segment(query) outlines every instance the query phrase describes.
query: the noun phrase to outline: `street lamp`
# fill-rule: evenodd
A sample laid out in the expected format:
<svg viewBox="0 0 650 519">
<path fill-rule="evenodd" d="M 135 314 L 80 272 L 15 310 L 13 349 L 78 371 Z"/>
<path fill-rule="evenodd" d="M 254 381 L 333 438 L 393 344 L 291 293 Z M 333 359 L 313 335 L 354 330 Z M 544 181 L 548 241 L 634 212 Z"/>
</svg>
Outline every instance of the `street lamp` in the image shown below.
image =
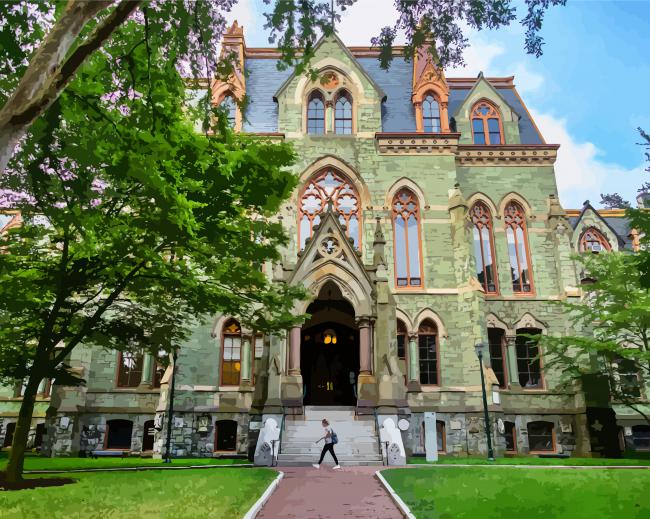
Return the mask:
<svg viewBox="0 0 650 519">
<path fill-rule="evenodd" d="M 483 355 L 484 345 L 481 343 L 476 343 L 475 348 L 476 354 L 479 360 L 481 382 L 483 403 L 485 427 L 487 440 L 488 452 L 488 461 L 494 461 L 494 455 L 492 446 L 491 433 L 489 418 L 487 399 L 484 376 L 483 369 Z"/>
<path fill-rule="evenodd" d="M 174 401 L 175 383 L 175 379 L 177 360 L 177 348 L 173 348 L 172 372 L 170 384 L 169 403 L 169 410 L 167 424 L 166 450 L 164 463 L 171 463 L 171 452 L 170 448 L 171 440 L 171 427 L 174 408 L 173 409 Z"/>
</svg>

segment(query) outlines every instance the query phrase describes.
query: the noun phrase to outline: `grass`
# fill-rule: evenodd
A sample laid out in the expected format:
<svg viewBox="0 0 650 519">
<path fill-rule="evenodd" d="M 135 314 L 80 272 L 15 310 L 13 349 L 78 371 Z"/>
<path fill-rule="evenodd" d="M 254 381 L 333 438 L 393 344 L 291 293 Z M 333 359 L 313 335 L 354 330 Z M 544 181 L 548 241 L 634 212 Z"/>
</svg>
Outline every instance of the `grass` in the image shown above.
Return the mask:
<svg viewBox="0 0 650 519">
<path fill-rule="evenodd" d="M 0 491 L 0 516 L 4 519 L 20 518 L 41 519 L 118 517 L 122 519 L 137 519 L 146 517 L 184 519 L 211 517 L 234 519 L 243 516 L 278 474 L 270 469 L 222 470 L 203 469 L 179 471 L 153 471 L 133 473 L 85 473 L 72 476 L 79 482 L 65 486 L 5 492 Z"/>
<path fill-rule="evenodd" d="M 25 459 L 24 470 L 64 470 L 94 468 L 110 468 L 129 467 L 152 466 L 164 466 L 163 461 L 159 459 L 133 457 L 123 458 L 100 458 L 96 459 L 86 458 L 67 457 L 47 458 L 31 455 L 27 455 Z M 229 465 L 251 463 L 246 459 L 197 458 L 181 458 L 172 460 L 172 466 L 205 465 L 215 464 L 222 465 Z M 0 471 L 6 467 L 8 456 L 5 451 L 0 454 Z"/>
<path fill-rule="evenodd" d="M 567 517 L 574 519 L 617 517 L 629 519 L 650 517 L 650 470 L 636 469 L 614 470 L 601 469 L 585 470 L 566 470 L 512 469 L 486 470 L 480 467 L 431 468 L 386 470 L 381 473 L 409 507 L 418 519 L 460 519 L 468 518 L 497 519 L 508 517 L 542 518 Z"/>
<path fill-rule="evenodd" d="M 619 459 L 603 458 L 545 458 L 527 457 L 497 458 L 491 463 L 484 458 L 468 457 L 452 457 L 440 456 L 438 462 L 427 462 L 424 457 L 409 458 L 408 464 L 447 465 L 461 464 L 476 465 L 551 465 L 596 466 L 609 466 L 613 465 L 626 466 L 636 465 L 641 466 L 645 466 L 650 465 L 650 459 L 635 459 L 623 458 Z"/>
</svg>

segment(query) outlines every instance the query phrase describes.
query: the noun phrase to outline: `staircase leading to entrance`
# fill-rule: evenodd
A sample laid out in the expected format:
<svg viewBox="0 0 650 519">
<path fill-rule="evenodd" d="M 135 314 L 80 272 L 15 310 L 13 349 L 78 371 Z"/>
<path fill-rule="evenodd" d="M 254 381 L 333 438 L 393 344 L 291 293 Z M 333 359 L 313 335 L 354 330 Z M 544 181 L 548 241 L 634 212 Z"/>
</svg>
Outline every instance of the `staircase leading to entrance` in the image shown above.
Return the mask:
<svg viewBox="0 0 650 519">
<path fill-rule="evenodd" d="M 280 453 L 278 457 L 278 465 L 293 466 L 308 465 L 318 461 L 323 445 L 323 440 L 317 444 L 313 443 L 324 435 L 324 430 L 321 424 L 322 418 L 327 418 L 338 437 L 339 442 L 334 448 L 340 464 L 344 465 L 382 465 L 382 456 L 379 448 L 377 431 L 374 416 L 355 416 L 355 407 L 329 406 L 305 406 L 303 416 L 286 416 L 281 437 Z M 333 460 L 328 452 L 323 463 L 333 466 Z"/>
</svg>

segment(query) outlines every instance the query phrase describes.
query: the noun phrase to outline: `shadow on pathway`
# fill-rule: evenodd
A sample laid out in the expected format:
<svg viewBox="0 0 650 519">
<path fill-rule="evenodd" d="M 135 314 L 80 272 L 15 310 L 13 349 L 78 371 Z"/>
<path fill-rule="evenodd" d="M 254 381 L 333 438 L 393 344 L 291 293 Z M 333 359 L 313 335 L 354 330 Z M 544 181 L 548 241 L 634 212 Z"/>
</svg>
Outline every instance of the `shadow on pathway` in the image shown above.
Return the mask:
<svg viewBox="0 0 650 519">
<path fill-rule="evenodd" d="M 344 467 L 340 470 L 335 471 L 329 466 L 323 466 L 319 469 L 303 467 L 278 467 L 285 475 L 279 486 L 257 516 L 261 519 L 268 519 L 284 517 L 289 518 L 311 519 L 340 518 L 345 517 L 383 519 L 403 518 L 401 514 L 374 474 L 381 467 Z"/>
</svg>

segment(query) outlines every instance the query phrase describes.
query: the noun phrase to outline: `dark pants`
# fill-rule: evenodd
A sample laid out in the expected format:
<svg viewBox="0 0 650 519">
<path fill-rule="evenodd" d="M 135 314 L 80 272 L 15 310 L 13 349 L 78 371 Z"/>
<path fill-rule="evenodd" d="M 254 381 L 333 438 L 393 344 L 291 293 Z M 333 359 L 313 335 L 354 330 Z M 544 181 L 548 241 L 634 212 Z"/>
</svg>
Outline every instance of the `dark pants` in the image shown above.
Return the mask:
<svg viewBox="0 0 650 519">
<path fill-rule="evenodd" d="M 331 454 L 334 460 L 336 465 L 338 465 L 339 464 L 336 456 L 334 452 L 334 445 L 331 443 L 327 444 L 325 444 L 322 450 L 319 462 L 319 464 L 321 464 L 324 458 L 325 454 L 329 451 Z"/>
</svg>

